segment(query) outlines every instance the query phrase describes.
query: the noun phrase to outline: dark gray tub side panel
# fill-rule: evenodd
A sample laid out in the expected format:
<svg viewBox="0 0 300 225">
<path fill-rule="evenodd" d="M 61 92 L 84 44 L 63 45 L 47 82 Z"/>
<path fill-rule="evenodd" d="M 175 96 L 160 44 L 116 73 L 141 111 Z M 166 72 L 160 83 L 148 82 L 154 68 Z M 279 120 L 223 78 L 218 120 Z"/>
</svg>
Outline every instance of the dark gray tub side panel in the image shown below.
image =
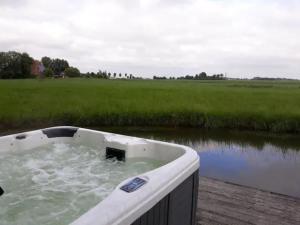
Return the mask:
<svg viewBox="0 0 300 225">
<path fill-rule="evenodd" d="M 142 216 L 133 223 L 132 225 L 166 225 L 168 220 L 168 207 L 169 195 L 168 195 L 159 202 L 152 208 Z"/>
<path fill-rule="evenodd" d="M 199 190 L 198 192 L 199 184 L 199 169 L 195 174 L 194 172 L 193 181 L 193 202 L 192 219 L 192 223 L 190 224 L 194 225 L 196 224 L 196 220 L 197 206 L 198 194 Z"/>
<path fill-rule="evenodd" d="M 195 173 L 188 178 L 160 201 L 153 207 L 149 211 L 144 214 L 131 225 L 195 225 L 196 219 L 197 195 L 198 194 L 199 176 L 198 169 Z"/>
<path fill-rule="evenodd" d="M 74 127 L 71 127 L 67 128 L 51 128 L 43 129 L 42 132 L 49 138 L 66 137 L 74 137 L 75 134 L 79 128 Z"/>
<path fill-rule="evenodd" d="M 192 220 L 192 216 L 193 196 L 193 181 L 192 177 L 191 177 L 184 182 L 175 189 L 174 191 L 170 193 L 169 202 L 169 211 L 168 209 L 169 216 L 168 216 L 170 225 L 184 225 L 182 224 L 190 225 Z"/>
</svg>

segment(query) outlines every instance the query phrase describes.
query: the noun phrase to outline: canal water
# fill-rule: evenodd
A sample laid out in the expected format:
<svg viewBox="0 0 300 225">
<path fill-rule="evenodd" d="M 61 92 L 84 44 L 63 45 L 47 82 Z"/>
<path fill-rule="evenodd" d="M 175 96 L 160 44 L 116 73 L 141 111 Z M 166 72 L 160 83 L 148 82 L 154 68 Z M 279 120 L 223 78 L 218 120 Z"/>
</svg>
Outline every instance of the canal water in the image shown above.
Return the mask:
<svg viewBox="0 0 300 225">
<path fill-rule="evenodd" d="M 200 175 L 218 179 L 274 192 L 297 197 L 300 197 L 300 140 L 299 136 L 287 135 L 278 135 L 262 133 L 218 130 L 180 129 L 152 129 L 132 128 L 128 129 L 120 128 L 105 128 L 104 130 L 117 133 L 183 144 L 191 147 L 197 151 L 200 157 Z"/>
</svg>

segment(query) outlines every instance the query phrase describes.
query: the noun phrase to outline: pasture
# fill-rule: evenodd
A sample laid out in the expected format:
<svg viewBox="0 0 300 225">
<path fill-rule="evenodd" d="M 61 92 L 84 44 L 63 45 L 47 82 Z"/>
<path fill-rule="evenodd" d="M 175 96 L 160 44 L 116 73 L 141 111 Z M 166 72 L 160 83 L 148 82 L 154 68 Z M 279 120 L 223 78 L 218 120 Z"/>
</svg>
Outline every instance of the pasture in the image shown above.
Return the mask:
<svg viewBox="0 0 300 225">
<path fill-rule="evenodd" d="M 11 128 L 22 128 L 45 127 L 55 125 L 71 125 L 87 127 L 106 126 L 148 126 L 181 127 L 224 128 L 235 129 L 258 130 L 277 132 L 300 132 L 300 82 L 294 81 L 204 81 L 170 80 L 114 80 L 92 79 L 49 79 L 41 80 L 27 79 L 25 80 L 0 80 L 0 130 Z"/>
</svg>

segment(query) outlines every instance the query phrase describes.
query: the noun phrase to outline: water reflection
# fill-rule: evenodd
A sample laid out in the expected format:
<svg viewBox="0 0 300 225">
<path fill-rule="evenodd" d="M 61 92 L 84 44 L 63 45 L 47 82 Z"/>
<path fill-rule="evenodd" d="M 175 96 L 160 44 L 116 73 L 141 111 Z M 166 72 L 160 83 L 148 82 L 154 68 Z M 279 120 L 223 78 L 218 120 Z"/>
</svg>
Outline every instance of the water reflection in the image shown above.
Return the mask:
<svg viewBox="0 0 300 225">
<path fill-rule="evenodd" d="M 177 143 L 187 145 L 198 151 L 201 161 L 200 175 L 211 177 L 240 184 L 289 195 L 300 197 L 300 139 L 296 136 L 287 135 L 283 136 L 277 135 L 276 136 L 263 133 L 258 133 L 227 131 L 218 130 L 214 131 L 207 131 L 196 129 L 160 129 L 150 130 L 137 128 L 135 129 L 105 128 L 109 131 L 125 134 Z"/>
</svg>

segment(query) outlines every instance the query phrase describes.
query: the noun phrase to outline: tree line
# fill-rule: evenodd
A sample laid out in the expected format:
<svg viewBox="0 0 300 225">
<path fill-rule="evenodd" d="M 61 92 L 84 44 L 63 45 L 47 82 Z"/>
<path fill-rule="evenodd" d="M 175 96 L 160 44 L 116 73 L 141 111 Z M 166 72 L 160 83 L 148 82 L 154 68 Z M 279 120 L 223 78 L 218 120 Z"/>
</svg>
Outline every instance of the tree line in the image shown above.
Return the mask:
<svg viewBox="0 0 300 225">
<path fill-rule="evenodd" d="M 24 53 L 19 53 L 14 51 L 11 51 L 7 52 L 0 52 L 0 79 L 9 79 L 24 78 L 28 78 L 32 77 L 31 70 L 31 66 L 33 62 L 33 58 L 28 55 L 30 54 Z"/>
<path fill-rule="evenodd" d="M 7 52 L 0 52 L 0 79 L 12 79 L 33 78 L 37 76 L 32 73 L 32 67 L 35 61 L 28 53 L 21 53 L 14 51 Z M 68 60 L 62 59 L 57 59 L 59 58 L 52 59 L 46 56 L 42 57 L 41 61 L 37 61 L 40 63 L 38 70 L 40 76 L 50 77 L 59 76 L 78 77 L 81 75 L 79 69 L 69 66 Z"/>
<path fill-rule="evenodd" d="M 44 67 L 44 75 L 47 77 L 59 76 L 76 77 L 80 77 L 81 74 L 79 69 L 78 68 L 69 66 L 69 64 L 67 60 L 63 59 L 57 59 L 59 58 L 51 59 L 50 57 L 44 56 L 41 60 L 42 64 Z"/>
<path fill-rule="evenodd" d="M 83 77 L 88 78 L 92 78 L 109 79 L 139 79 L 143 79 L 142 77 L 138 77 L 133 75 L 134 74 L 123 73 L 125 74 L 119 73 L 115 73 L 117 72 L 112 73 L 112 72 L 103 71 L 99 70 L 97 73 L 91 72 L 89 72 L 81 74 L 82 76 Z"/>
<path fill-rule="evenodd" d="M 164 80 L 169 79 L 173 80 L 177 79 L 178 80 L 222 80 L 226 79 L 225 75 L 223 74 L 214 74 L 210 76 L 205 73 L 207 72 L 201 72 L 201 73 L 194 75 L 195 76 L 189 75 L 178 77 L 176 78 L 171 76 L 168 78 L 165 76 L 153 76 L 153 79 L 156 80 Z"/>
<path fill-rule="evenodd" d="M 131 74 L 113 73 L 105 71 L 99 70 L 97 73 L 93 72 L 81 73 L 79 69 L 75 67 L 70 66 L 68 61 L 64 59 L 55 58 L 51 58 L 47 56 L 43 56 L 38 62 L 41 70 L 39 76 L 40 77 L 78 77 L 92 78 L 109 79 L 113 78 L 130 79 L 142 79 L 142 77 L 138 77 Z M 0 52 L 0 79 L 12 79 L 33 78 L 38 77 L 32 73 L 32 67 L 35 60 L 27 53 L 21 53 L 14 51 L 10 51 L 8 52 Z"/>
<path fill-rule="evenodd" d="M 51 58 L 47 56 L 42 57 L 40 61 L 35 60 L 27 53 L 21 53 L 14 51 L 7 52 L 0 52 L 0 79 L 12 79 L 33 78 L 38 76 L 33 74 L 32 67 L 34 63 L 38 62 L 40 71 L 39 77 L 81 77 L 89 78 L 110 79 L 143 79 L 142 77 L 134 76 L 133 74 L 123 73 L 125 74 L 113 72 L 114 73 L 103 70 L 99 70 L 97 73 L 93 72 L 81 73 L 79 69 L 75 67 L 70 66 L 67 60 L 63 59 L 55 58 Z M 165 76 L 153 76 L 153 79 L 157 80 L 158 79 L 165 80 L 163 79 L 194 80 L 218 80 L 225 79 L 225 76 L 222 74 L 216 74 L 209 76 L 204 72 L 202 72 L 193 76 L 189 75 L 178 77 L 176 78 L 172 76 L 168 78 Z"/>
</svg>

